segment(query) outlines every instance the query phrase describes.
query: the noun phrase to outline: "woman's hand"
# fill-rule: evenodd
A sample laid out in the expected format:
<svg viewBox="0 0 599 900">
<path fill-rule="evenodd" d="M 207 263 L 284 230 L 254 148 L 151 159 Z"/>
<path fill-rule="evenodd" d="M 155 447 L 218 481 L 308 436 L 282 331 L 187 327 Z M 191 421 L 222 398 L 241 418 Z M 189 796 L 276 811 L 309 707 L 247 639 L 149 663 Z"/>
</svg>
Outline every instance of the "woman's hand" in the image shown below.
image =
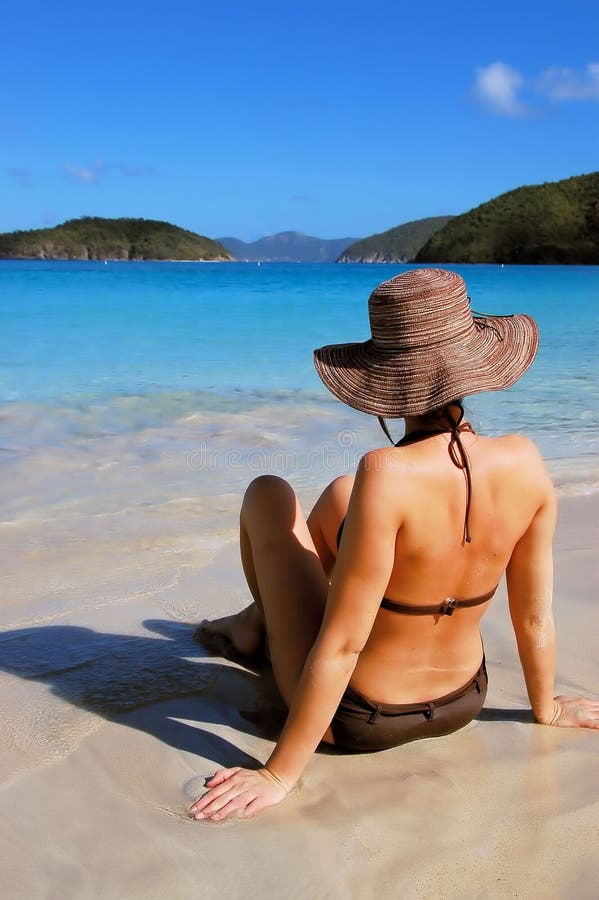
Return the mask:
<svg viewBox="0 0 599 900">
<path fill-rule="evenodd" d="M 236 767 L 220 770 L 206 782 L 207 792 L 191 805 L 189 812 L 192 817 L 199 820 L 221 821 L 234 814 L 244 818 L 252 817 L 262 810 L 281 802 L 292 789 L 267 769 L 251 770 Z"/>
<path fill-rule="evenodd" d="M 561 695 L 554 698 L 554 708 L 552 717 L 543 724 L 565 727 L 583 727 L 599 729 L 599 702 L 589 700 L 585 698 L 573 698 Z"/>
</svg>

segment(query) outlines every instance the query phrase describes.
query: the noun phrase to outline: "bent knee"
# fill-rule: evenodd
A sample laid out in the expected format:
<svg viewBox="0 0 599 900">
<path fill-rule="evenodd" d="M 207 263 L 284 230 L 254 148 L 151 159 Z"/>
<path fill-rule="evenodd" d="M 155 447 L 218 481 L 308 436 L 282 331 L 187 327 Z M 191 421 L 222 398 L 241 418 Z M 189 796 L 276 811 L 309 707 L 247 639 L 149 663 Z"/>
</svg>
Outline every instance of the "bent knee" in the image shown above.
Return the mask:
<svg viewBox="0 0 599 900">
<path fill-rule="evenodd" d="M 289 483 L 278 475 L 266 474 L 257 477 L 249 484 L 246 490 L 242 505 L 242 510 L 259 502 L 264 503 L 269 503 L 285 501 L 295 503 L 295 492 Z"/>
<path fill-rule="evenodd" d="M 278 491 L 282 490 L 288 492 L 293 492 L 293 490 L 288 482 L 283 478 L 277 475 L 271 474 L 265 474 L 257 477 L 251 481 L 246 490 L 246 494 L 267 491 Z"/>
<path fill-rule="evenodd" d="M 333 503 L 341 508 L 346 510 L 349 503 L 349 499 L 352 492 L 355 480 L 355 475 L 351 474 L 344 474 L 334 479 L 329 485 L 327 489 L 330 493 Z"/>
</svg>

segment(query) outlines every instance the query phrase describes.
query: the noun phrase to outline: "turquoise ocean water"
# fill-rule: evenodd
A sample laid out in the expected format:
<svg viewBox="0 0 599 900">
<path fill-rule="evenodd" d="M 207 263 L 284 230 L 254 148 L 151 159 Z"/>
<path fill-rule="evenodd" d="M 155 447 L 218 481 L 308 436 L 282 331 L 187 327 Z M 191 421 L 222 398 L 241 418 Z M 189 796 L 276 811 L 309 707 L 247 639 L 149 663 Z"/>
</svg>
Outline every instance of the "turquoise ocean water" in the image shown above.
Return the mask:
<svg viewBox="0 0 599 900">
<path fill-rule="evenodd" d="M 2 570 L 0 609 L 0 668 L 4 667 L 3 702 L 10 711 L 7 739 L 42 761 L 68 754 L 98 723 L 88 710 L 127 710 L 150 701 L 203 689 L 198 671 L 185 661 L 196 653 L 187 623 L 239 608 L 248 601 L 237 552 L 238 511 L 244 489 L 254 475 L 275 471 L 290 479 L 307 508 L 331 478 L 354 469 L 363 451 L 386 442 L 375 420 L 345 407 L 327 394 L 312 366 L 312 348 L 326 343 L 368 338 L 367 297 L 376 284 L 403 270 L 393 265 L 304 265 L 0 262 L 0 539 Z M 463 267 L 474 309 L 483 313 L 527 312 L 538 318 L 542 345 L 533 368 L 511 390 L 467 400 L 468 418 L 483 432 L 523 431 L 538 441 L 562 496 L 599 490 L 599 412 L 597 400 L 597 335 L 599 268 L 509 268 Z M 169 640 L 148 640 L 155 629 Z"/>
<path fill-rule="evenodd" d="M 0 263 L 0 401 L 17 413 L 20 404 L 38 404 L 49 412 L 72 405 L 81 408 L 126 397 L 150 398 L 169 397 L 174 415 L 189 401 L 190 409 L 233 403 L 236 409 L 250 408 L 258 397 L 289 403 L 302 399 L 328 399 L 312 367 L 311 349 L 326 343 L 368 338 L 367 297 L 375 285 L 406 268 L 389 265 L 214 264 L 39 262 L 4 261 Z M 518 398 L 518 427 L 549 433 L 557 427 L 583 442 L 596 439 L 599 417 L 595 395 L 599 306 L 599 267 L 521 267 L 465 266 L 454 268 L 466 278 L 474 309 L 486 313 L 528 312 L 539 321 L 542 345 L 532 371 L 502 401 L 490 400 L 489 408 L 503 420 L 513 413 L 512 396 Z M 165 399 L 164 415 L 169 415 L 169 401 Z"/>
<path fill-rule="evenodd" d="M 0 440 L 5 460 L 14 461 L 45 450 L 83 448 L 85 442 L 111 441 L 134 453 L 142 433 L 145 453 L 162 452 L 168 444 L 186 454 L 188 469 L 231 467 L 228 450 L 237 454 L 239 472 L 277 468 L 320 478 L 323 456 L 311 462 L 320 445 L 329 449 L 328 469 L 351 467 L 356 453 L 383 440 L 370 419 L 347 410 L 328 395 L 312 368 L 312 348 L 323 344 L 369 337 L 366 300 L 374 286 L 406 268 L 392 265 L 120 263 L 5 261 L 0 262 Z M 533 367 L 511 391 L 474 397 L 468 403 L 469 417 L 486 433 L 521 431 L 532 436 L 567 481 L 566 459 L 575 461 L 576 482 L 593 490 L 595 479 L 590 461 L 599 449 L 599 404 L 597 400 L 597 342 L 599 311 L 599 267 L 535 267 L 457 266 L 468 286 L 474 309 L 482 313 L 526 312 L 538 319 L 542 344 Z M 252 458 L 266 444 L 285 456 Z"/>
</svg>

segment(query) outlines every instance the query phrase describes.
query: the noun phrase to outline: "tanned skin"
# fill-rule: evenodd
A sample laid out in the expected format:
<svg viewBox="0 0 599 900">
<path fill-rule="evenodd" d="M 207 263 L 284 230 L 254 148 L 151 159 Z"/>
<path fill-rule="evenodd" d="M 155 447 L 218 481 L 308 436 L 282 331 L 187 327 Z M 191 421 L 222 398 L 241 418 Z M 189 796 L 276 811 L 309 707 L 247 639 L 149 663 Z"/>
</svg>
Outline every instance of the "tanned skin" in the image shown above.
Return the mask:
<svg viewBox="0 0 599 900">
<path fill-rule="evenodd" d="M 254 602 L 240 613 L 203 624 L 201 630 L 229 638 L 240 653 L 257 653 L 266 641 L 278 689 L 290 709 L 285 727 L 267 763 L 260 770 L 223 769 L 207 781 L 207 792 L 191 806 L 190 814 L 197 819 L 222 820 L 232 815 L 249 817 L 282 800 L 297 781 L 321 740 L 334 743 L 329 725 L 348 684 L 380 703 L 413 703 L 441 696 L 462 686 L 478 669 L 483 658 L 479 624 L 489 604 L 457 610 L 453 616 L 405 616 L 380 608 L 382 596 L 416 605 L 441 604 L 446 597 L 473 598 L 491 591 L 506 573 L 510 612 L 530 702 L 536 721 L 545 725 L 599 728 L 599 702 L 554 695 L 555 635 L 552 608 L 552 546 L 556 517 L 556 499 L 550 478 L 534 443 L 516 434 L 492 439 L 464 431 L 461 436 L 472 470 L 471 543 L 464 542 L 465 474 L 448 460 L 449 434 L 434 434 L 419 443 L 373 450 L 362 458 L 355 476 L 341 476 L 327 487 L 306 520 L 292 488 L 276 475 L 259 477 L 248 487 L 241 510 L 240 535 L 242 562 Z M 428 417 L 406 418 L 406 434 L 431 427 Z M 345 526 L 339 552 L 336 546 L 337 531 L 344 516 Z"/>
</svg>

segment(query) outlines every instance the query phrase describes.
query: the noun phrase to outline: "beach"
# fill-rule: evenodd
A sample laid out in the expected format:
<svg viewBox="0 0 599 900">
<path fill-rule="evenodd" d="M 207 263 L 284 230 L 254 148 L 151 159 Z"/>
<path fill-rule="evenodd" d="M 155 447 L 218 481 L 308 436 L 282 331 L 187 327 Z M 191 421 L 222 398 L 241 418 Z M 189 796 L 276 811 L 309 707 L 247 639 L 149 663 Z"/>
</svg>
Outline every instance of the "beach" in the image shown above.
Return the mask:
<svg viewBox="0 0 599 900">
<path fill-rule="evenodd" d="M 322 898 L 595 897 L 599 792 L 595 775 L 598 750 L 597 734 L 533 724 L 514 647 L 503 588 L 496 595 L 483 629 L 491 684 L 481 717 L 459 733 L 371 755 L 343 755 L 326 750 L 315 755 L 291 797 L 256 820 L 209 825 L 188 820 L 186 807 L 201 792 L 204 777 L 219 767 L 265 762 L 283 717 L 269 671 L 229 660 L 193 642 L 193 626 L 200 618 L 237 609 L 244 596 L 233 535 L 214 553 L 200 546 L 198 535 L 185 528 L 157 542 L 137 537 L 118 555 L 107 534 L 105 542 L 40 547 L 39 533 L 13 550 L 14 571 L 4 575 L 4 596 L 13 601 L 3 612 L 1 643 L 3 704 L 1 821 L 3 897 L 9 898 L 163 898 L 275 896 Z M 596 586 L 598 573 L 599 497 L 562 498 L 556 548 L 556 617 L 559 640 L 558 690 L 587 693 L 596 683 Z"/>
<path fill-rule="evenodd" d="M 236 611 L 249 601 L 238 558 L 237 525 L 242 492 L 253 477 L 270 470 L 289 478 L 307 510 L 330 479 L 354 468 L 363 451 L 383 442 L 377 423 L 318 394 L 302 355 L 336 328 L 336 305 L 322 306 L 322 296 L 343 297 L 348 337 L 356 333 L 351 317 L 385 267 L 268 269 L 197 267 L 119 267 L 119 274 L 66 265 L 23 269 L 12 331 L 4 332 L 7 375 L 2 384 L 0 674 L 3 716 L 0 732 L 0 875 L 7 900 L 225 897 L 356 898 L 595 898 L 597 881 L 598 733 L 536 725 L 529 709 L 502 584 L 482 623 L 490 686 L 481 716 L 457 734 L 368 755 L 318 751 L 288 800 L 251 821 L 208 824 L 190 820 L 186 809 L 202 791 L 205 777 L 224 766 L 261 764 L 268 758 L 285 716 L 268 668 L 194 641 L 194 626 L 203 619 Z M 544 312 L 544 354 L 517 390 L 467 403 L 468 417 L 485 434 L 520 427 L 540 444 L 557 488 L 560 512 L 555 547 L 558 692 L 598 697 L 596 653 L 599 525 L 599 418 L 594 392 L 593 319 L 583 310 L 578 327 L 560 324 L 558 303 Z M 507 312 L 524 284 L 545 277 L 529 304 L 559 278 L 581 283 L 581 297 L 597 297 L 599 270 L 530 274 L 477 271 L 469 278 L 494 308 L 505 284 Z M 261 328 L 255 297 L 272 310 L 288 298 L 279 332 Z M 225 298 L 236 298 L 236 328 L 217 330 Z M 142 317 L 142 292 L 153 314 Z M 34 304 L 47 304 L 36 320 Z"/>
</svg>

